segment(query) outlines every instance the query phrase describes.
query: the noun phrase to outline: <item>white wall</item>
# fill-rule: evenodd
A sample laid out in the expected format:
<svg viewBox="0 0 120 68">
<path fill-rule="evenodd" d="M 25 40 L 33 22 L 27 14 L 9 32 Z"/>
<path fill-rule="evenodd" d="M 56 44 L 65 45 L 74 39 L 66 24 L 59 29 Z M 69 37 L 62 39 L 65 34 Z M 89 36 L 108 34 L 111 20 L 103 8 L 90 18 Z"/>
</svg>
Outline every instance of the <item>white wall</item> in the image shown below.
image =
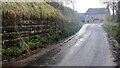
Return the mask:
<svg viewBox="0 0 120 68">
<path fill-rule="evenodd" d="M 88 14 L 90 15 L 86 15 L 85 19 L 86 23 L 87 21 L 92 22 L 93 22 L 94 19 L 98 19 L 102 20 L 107 21 L 106 16 L 106 14 Z"/>
</svg>

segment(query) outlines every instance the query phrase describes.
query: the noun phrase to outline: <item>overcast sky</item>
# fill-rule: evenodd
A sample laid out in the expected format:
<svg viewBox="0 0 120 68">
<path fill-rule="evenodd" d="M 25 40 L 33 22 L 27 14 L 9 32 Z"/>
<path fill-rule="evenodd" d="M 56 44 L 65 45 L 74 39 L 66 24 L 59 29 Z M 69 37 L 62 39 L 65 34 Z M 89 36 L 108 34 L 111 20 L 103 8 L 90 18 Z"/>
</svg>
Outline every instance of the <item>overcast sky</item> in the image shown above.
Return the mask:
<svg viewBox="0 0 120 68">
<path fill-rule="evenodd" d="M 75 9 L 79 12 L 81 13 L 85 13 L 86 12 L 88 8 L 98 8 L 107 7 L 101 3 L 100 0 L 74 0 L 76 1 L 75 5 Z"/>
</svg>

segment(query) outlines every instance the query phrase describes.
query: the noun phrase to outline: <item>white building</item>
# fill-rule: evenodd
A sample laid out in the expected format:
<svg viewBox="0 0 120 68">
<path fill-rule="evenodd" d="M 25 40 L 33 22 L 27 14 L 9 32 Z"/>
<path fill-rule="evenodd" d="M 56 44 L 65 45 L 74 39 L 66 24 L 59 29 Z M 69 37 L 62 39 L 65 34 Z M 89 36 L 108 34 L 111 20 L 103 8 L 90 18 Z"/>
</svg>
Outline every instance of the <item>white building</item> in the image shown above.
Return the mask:
<svg viewBox="0 0 120 68">
<path fill-rule="evenodd" d="M 110 19 L 110 15 L 111 17 L 109 10 L 108 12 L 107 8 L 89 8 L 85 14 L 86 15 L 85 20 L 85 22 L 91 23 L 104 22 L 108 20 L 109 17 Z"/>
</svg>

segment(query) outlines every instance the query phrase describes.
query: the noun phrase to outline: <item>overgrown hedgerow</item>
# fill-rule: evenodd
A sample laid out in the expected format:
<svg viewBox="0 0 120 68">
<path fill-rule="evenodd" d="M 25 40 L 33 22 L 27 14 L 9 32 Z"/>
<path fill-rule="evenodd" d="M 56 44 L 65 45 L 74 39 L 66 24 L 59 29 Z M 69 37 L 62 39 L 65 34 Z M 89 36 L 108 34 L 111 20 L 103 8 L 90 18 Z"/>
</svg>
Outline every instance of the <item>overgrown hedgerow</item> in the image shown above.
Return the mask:
<svg viewBox="0 0 120 68">
<path fill-rule="evenodd" d="M 120 22 L 114 21 L 106 23 L 104 25 L 110 33 L 114 36 L 116 40 L 120 43 L 120 29 L 119 31 L 120 26 Z"/>
<path fill-rule="evenodd" d="M 44 35 L 39 36 L 31 36 L 28 38 L 21 40 L 12 42 L 11 41 L 9 46 L 3 45 L 2 51 L 3 55 L 3 60 L 7 60 L 11 58 L 17 57 L 21 55 L 27 54 L 30 50 L 34 50 L 38 48 L 43 48 L 47 46 L 48 45 L 60 40 L 62 38 L 64 38 L 70 36 L 74 34 L 80 29 L 81 25 L 79 20 L 78 13 L 67 7 L 62 6 L 64 5 L 58 6 L 52 5 L 48 3 L 42 2 L 44 3 L 34 2 L 3 2 L 2 5 L 2 10 L 3 24 L 2 22 L 3 27 L 7 27 L 7 25 L 13 25 L 15 26 L 19 24 L 20 27 L 22 27 L 24 23 L 21 21 L 26 20 L 35 20 L 42 21 L 40 20 L 47 21 L 49 22 L 47 23 L 43 23 L 43 25 L 49 24 L 54 25 L 58 25 L 59 29 L 59 30 L 56 29 L 52 27 L 48 27 L 51 29 L 55 29 L 55 31 L 53 31 L 49 32 Z M 6 22 L 6 20 L 10 20 L 10 22 Z M 19 30 L 23 30 L 22 28 L 18 30 L 19 33 Z M 58 5 L 58 3 L 53 3 L 56 4 Z M 17 31 L 17 30 L 18 29 L 14 30 Z M 8 30 L 4 31 L 7 32 L 7 31 Z M 40 23 L 42 23 L 41 21 Z M 46 28 L 45 26 L 44 28 Z M 54 22 L 56 23 L 53 23 Z"/>
<path fill-rule="evenodd" d="M 28 38 L 23 41 L 19 42 L 15 42 L 18 44 L 16 45 L 12 45 L 9 47 L 5 49 L 3 47 L 3 59 L 5 60 L 6 59 L 10 59 L 12 57 L 13 58 L 14 57 L 18 57 L 19 55 L 26 54 L 27 53 L 26 49 L 22 49 L 22 47 L 20 47 L 21 42 L 22 43 L 26 43 L 28 45 L 29 49 L 30 50 L 34 50 L 38 48 L 43 48 L 52 43 L 58 40 L 59 39 L 58 36 L 59 38 L 59 33 L 57 32 L 52 32 L 52 33 L 42 36 L 32 37 Z"/>
</svg>

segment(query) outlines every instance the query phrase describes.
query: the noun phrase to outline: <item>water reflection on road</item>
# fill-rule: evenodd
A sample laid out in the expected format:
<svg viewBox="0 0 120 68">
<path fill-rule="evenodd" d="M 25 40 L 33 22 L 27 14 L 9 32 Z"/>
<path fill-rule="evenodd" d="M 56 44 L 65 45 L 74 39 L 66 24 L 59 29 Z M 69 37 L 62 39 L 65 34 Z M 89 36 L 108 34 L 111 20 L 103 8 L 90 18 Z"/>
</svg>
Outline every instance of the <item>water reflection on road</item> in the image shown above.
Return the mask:
<svg viewBox="0 0 120 68">
<path fill-rule="evenodd" d="M 102 24 L 96 23 L 98 24 L 85 24 L 75 36 L 74 34 L 74 38 L 63 44 L 62 45 L 62 46 L 58 48 L 53 50 L 42 56 L 29 63 L 28 65 L 38 65 L 36 66 L 44 65 L 48 65 L 52 66 L 50 65 L 59 66 L 112 66 L 114 65 L 113 61 L 111 57 L 111 53 L 109 47 L 108 41 L 107 40 L 106 33 L 103 29 L 101 25 Z"/>
</svg>

